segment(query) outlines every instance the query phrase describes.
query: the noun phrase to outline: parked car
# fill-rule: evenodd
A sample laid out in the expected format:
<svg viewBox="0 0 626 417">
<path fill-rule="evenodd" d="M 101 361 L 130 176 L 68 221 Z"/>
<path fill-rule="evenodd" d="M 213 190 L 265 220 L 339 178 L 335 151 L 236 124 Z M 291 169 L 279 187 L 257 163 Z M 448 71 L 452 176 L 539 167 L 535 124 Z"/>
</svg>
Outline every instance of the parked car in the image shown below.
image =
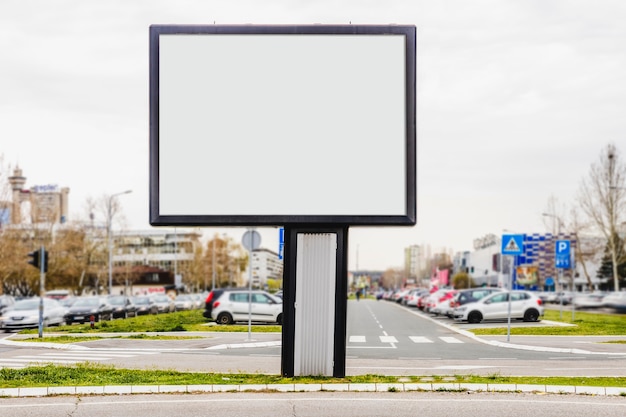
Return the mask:
<svg viewBox="0 0 626 417">
<path fill-rule="evenodd" d="M 79 297 L 72 296 L 68 296 L 68 297 L 61 299 L 58 300 L 60 304 L 67 308 L 71 307 L 75 301 L 76 302 L 79 298 Z"/>
<path fill-rule="evenodd" d="M 45 292 L 44 296 L 48 298 L 50 298 L 58 300 L 62 300 L 71 296 L 71 294 L 69 290 L 52 290 Z"/>
<path fill-rule="evenodd" d="M 553 302 L 556 304 L 561 304 L 566 305 L 571 304 L 576 294 L 574 292 L 568 291 L 560 291 L 562 292 L 558 292 Z"/>
<path fill-rule="evenodd" d="M 392 297 L 393 301 L 397 302 L 395 303 L 403 304 L 404 298 L 410 291 L 410 289 L 404 289 L 395 292 Z"/>
<path fill-rule="evenodd" d="M 424 311 L 429 313 L 439 302 L 443 301 L 443 297 L 448 297 L 448 300 L 452 295 L 448 294 L 455 290 L 445 289 L 438 289 L 438 290 L 431 292 L 425 300 Z"/>
<path fill-rule="evenodd" d="M 451 308 L 450 303 L 456 294 L 458 290 L 446 290 L 441 296 L 434 300 L 434 305 L 430 309 L 429 313 L 436 315 L 447 315 L 451 312 Z"/>
<path fill-rule="evenodd" d="M 422 295 L 428 294 L 428 290 L 422 289 L 415 289 L 410 292 L 408 297 L 407 300 L 406 305 L 410 307 L 417 307 L 419 299 Z"/>
<path fill-rule="evenodd" d="M 111 320 L 113 316 L 113 306 L 108 301 L 106 296 L 89 296 L 85 297 L 80 297 L 72 306 L 68 308 L 65 317 L 66 324 L 72 324 L 76 322 L 81 323 L 89 322 L 91 320 L 91 316 L 94 316 L 94 321 L 97 322 L 104 320 Z"/>
<path fill-rule="evenodd" d="M 202 315 L 206 318 L 211 319 L 212 317 L 212 310 L 214 301 L 221 296 L 225 289 L 217 288 L 209 292 L 205 301 L 205 310 Z"/>
<path fill-rule="evenodd" d="M 14 330 L 28 328 L 37 328 L 39 325 L 40 312 L 39 311 L 41 299 L 36 297 L 16 301 L 12 306 L 8 307 L 0 317 L 0 328 L 3 330 Z M 43 327 L 47 327 L 55 325 L 60 325 L 64 323 L 66 310 L 58 301 L 43 297 Z"/>
<path fill-rule="evenodd" d="M 454 310 L 464 305 L 469 303 L 478 301 L 488 295 L 498 292 L 502 291 L 502 288 L 486 287 L 481 287 L 477 288 L 473 288 L 459 290 L 450 302 L 450 309 L 446 315 L 451 318 L 455 317 L 454 316 Z"/>
<path fill-rule="evenodd" d="M 195 302 L 191 296 L 187 294 L 180 294 L 175 297 L 174 301 L 175 307 L 175 311 L 177 311 L 190 310 L 194 308 Z"/>
<path fill-rule="evenodd" d="M 617 312 L 626 313 L 626 291 L 621 291 L 619 292 L 614 292 L 610 293 L 604 297 L 603 302 L 605 307 L 611 308 L 617 311 Z"/>
<path fill-rule="evenodd" d="M 192 309 L 199 309 L 203 307 L 205 296 L 203 298 L 203 295 L 198 293 L 192 293 L 194 294 L 189 294 L 192 299 L 193 303 Z"/>
<path fill-rule="evenodd" d="M 0 295 L 0 315 L 8 308 L 14 305 L 15 301 L 14 297 L 13 297 L 9 295 Z"/>
<path fill-rule="evenodd" d="M 137 308 L 130 297 L 123 295 L 109 295 L 107 298 L 109 303 L 113 306 L 113 313 L 112 311 L 113 318 L 120 318 L 135 317 L 137 314 Z"/>
<path fill-rule="evenodd" d="M 605 293 L 586 293 L 582 294 L 577 294 L 573 299 L 573 305 L 578 309 L 591 309 L 600 308 L 604 307 L 604 301 Z"/>
<path fill-rule="evenodd" d="M 458 320 L 467 321 L 470 323 L 479 323 L 484 320 L 503 319 L 507 319 L 510 305 L 510 317 L 513 319 L 522 319 L 525 321 L 538 321 L 541 316 L 543 316 L 544 310 L 541 299 L 534 292 L 519 290 L 497 292 L 487 296 L 478 301 L 466 304 L 454 310 L 454 318 Z M 512 301 L 509 304 L 509 295 Z"/>
<path fill-rule="evenodd" d="M 158 294 L 151 296 L 153 302 L 156 306 L 157 313 L 169 313 L 175 311 L 175 305 L 173 300 L 166 294 Z"/>
<path fill-rule="evenodd" d="M 133 303 L 136 307 L 136 316 L 142 315 L 153 314 L 158 314 L 158 309 L 157 305 L 153 302 L 152 298 L 148 296 L 136 296 L 132 298 Z"/>
<path fill-rule="evenodd" d="M 416 306 L 419 310 L 423 310 L 424 312 L 427 303 L 430 296 L 430 291 L 427 291 L 423 293 L 418 297 Z"/>
<path fill-rule="evenodd" d="M 543 291 L 537 294 L 544 304 L 555 303 L 557 300 L 557 293 L 554 291 Z"/>
<path fill-rule="evenodd" d="M 249 316 L 253 322 L 275 323 L 282 324 L 283 319 L 282 306 L 282 302 L 265 291 L 257 290 L 230 290 L 228 291 L 222 291 L 221 295 L 213 299 L 212 306 L 211 318 L 220 324 L 231 324 L 235 322 L 248 321 Z"/>
</svg>

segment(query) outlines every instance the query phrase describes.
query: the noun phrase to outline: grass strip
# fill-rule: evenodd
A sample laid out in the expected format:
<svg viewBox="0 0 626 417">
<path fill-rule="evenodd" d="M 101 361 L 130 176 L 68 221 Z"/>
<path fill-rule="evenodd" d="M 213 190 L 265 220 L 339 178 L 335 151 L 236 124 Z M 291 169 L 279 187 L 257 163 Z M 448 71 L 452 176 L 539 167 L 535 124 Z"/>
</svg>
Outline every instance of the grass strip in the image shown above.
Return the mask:
<svg viewBox="0 0 626 417">
<path fill-rule="evenodd" d="M 248 325 L 222 325 L 208 324 L 207 319 L 203 317 L 201 310 L 192 310 L 164 314 L 139 316 L 125 319 L 96 322 L 93 329 L 89 324 L 75 324 L 49 328 L 45 329 L 57 333 L 83 333 L 87 334 L 96 333 L 119 333 L 148 332 L 152 333 L 165 332 L 189 332 L 193 331 L 210 332 L 248 332 Z M 252 332 L 281 332 L 281 326 L 275 325 L 252 325 Z M 19 333 L 24 334 L 33 334 L 38 333 L 38 329 L 30 329 Z"/>
<path fill-rule="evenodd" d="M 217 384 L 222 385 L 269 384 L 320 383 L 462 383 L 517 384 L 575 386 L 626 387 L 626 377 L 550 377 L 504 376 L 497 374 L 485 376 L 473 375 L 435 376 L 393 376 L 369 375 L 349 376 L 342 378 L 315 376 L 286 378 L 279 375 L 253 374 L 224 374 L 193 372 L 183 372 L 172 370 L 133 370 L 116 368 L 110 365 L 84 363 L 71 366 L 48 365 L 18 369 L 0 368 L 0 388 L 59 386 L 147 385 L 206 385 Z"/>
<path fill-rule="evenodd" d="M 564 311 L 561 318 L 561 313 L 557 310 L 545 310 L 543 320 L 553 321 L 568 324 L 572 324 L 575 326 L 547 326 L 525 327 L 511 327 L 510 332 L 514 335 L 546 335 L 557 336 L 561 335 L 566 336 L 623 336 L 626 341 L 626 317 L 622 315 L 599 314 L 595 313 L 576 312 L 573 321 L 571 311 Z M 469 330 L 477 335 L 503 335 L 507 334 L 507 324 L 504 322 L 502 327 L 494 328 L 481 328 Z"/>
</svg>

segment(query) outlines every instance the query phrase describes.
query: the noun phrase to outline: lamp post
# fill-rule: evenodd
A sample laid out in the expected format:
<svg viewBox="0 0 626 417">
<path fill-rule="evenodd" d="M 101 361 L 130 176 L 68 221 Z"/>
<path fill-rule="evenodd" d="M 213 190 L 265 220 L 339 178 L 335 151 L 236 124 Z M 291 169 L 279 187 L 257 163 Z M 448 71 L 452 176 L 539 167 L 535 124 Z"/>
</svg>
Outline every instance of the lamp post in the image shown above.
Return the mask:
<svg viewBox="0 0 626 417">
<path fill-rule="evenodd" d="M 108 292 L 110 296 L 112 293 L 112 229 L 113 207 L 113 202 L 114 198 L 120 195 L 127 194 L 132 192 L 132 190 L 126 190 L 109 196 L 107 203 L 107 232 L 108 254 Z"/>
</svg>

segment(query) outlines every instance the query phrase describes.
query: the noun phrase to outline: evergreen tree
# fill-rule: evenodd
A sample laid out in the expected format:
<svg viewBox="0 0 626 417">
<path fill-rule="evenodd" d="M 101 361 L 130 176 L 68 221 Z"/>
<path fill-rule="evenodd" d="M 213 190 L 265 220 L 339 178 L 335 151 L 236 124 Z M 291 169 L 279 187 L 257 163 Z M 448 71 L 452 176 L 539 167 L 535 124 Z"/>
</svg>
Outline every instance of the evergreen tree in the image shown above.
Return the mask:
<svg viewBox="0 0 626 417">
<path fill-rule="evenodd" d="M 617 259 L 617 270 L 619 285 L 622 289 L 626 283 L 626 252 L 625 241 L 620 238 L 619 234 L 615 233 L 612 235 L 613 243 L 617 249 L 616 257 Z M 606 290 L 611 289 L 610 283 L 613 277 L 613 266 L 610 248 L 610 242 L 607 242 L 602 259 L 600 267 L 598 269 L 596 276 L 602 280 L 606 280 L 606 283 L 601 284 L 601 288 Z"/>
</svg>

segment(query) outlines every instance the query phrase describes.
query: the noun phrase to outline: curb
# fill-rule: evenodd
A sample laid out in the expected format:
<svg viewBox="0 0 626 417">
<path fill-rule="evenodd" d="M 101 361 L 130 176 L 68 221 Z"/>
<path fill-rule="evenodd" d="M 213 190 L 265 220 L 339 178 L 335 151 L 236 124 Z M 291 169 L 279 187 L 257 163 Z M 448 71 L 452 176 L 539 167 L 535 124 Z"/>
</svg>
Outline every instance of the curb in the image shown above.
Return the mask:
<svg viewBox="0 0 626 417">
<path fill-rule="evenodd" d="M 322 383 L 302 384 L 266 384 L 244 385 L 213 384 L 201 385 L 140 385 L 88 386 L 30 387 L 16 388 L 0 388 L 0 397 L 39 397 L 65 395 L 120 395 L 143 394 L 188 393 L 196 394 L 236 392 L 320 392 L 324 391 L 331 392 L 469 392 L 529 393 L 540 394 L 562 394 L 616 396 L 626 396 L 626 388 L 614 387 L 568 386 L 537 385 L 527 384 L 485 384 L 463 383 L 361 383 L 327 384 Z"/>
</svg>

